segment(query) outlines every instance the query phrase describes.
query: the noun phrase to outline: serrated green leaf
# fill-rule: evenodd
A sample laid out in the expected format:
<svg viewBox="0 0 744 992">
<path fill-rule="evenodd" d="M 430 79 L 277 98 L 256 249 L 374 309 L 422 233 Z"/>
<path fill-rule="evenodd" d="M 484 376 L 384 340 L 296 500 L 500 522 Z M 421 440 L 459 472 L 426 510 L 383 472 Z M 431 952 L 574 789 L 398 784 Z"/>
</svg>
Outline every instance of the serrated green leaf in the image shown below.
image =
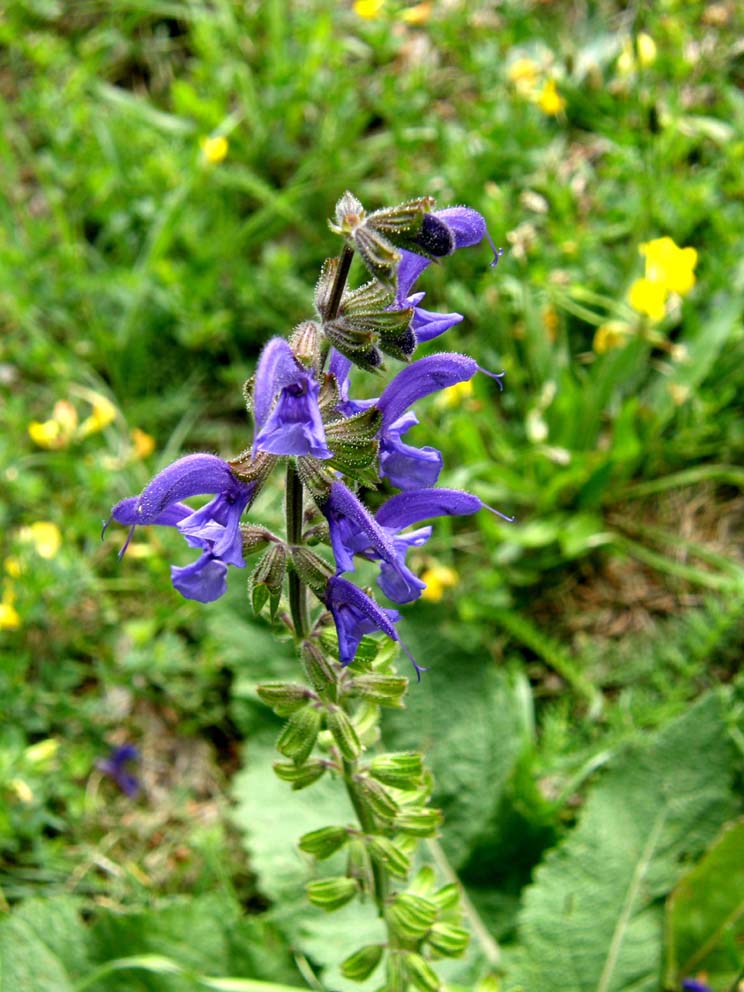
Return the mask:
<svg viewBox="0 0 744 992">
<path fill-rule="evenodd" d="M 662 911 L 657 899 L 669 892 L 682 870 L 683 859 L 695 855 L 709 842 L 731 811 L 730 781 L 733 765 L 719 698 L 712 694 L 643 744 L 628 749 L 591 793 L 579 823 L 562 845 L 551 852 L 537 871 L 534 884 L 527 890 L 518 926 L 522 950 L 508 977 L 528 989 L 553 988 L 558 978 L 563 992 L 658 992 L 661 972 Z"/>
<path fill-rule="evenodd" d="M 731 987 L 744 964 L 744 818 L 726 827 L 697 865 L 682 878 L 669 899 L 667 910 L 667 983 L 679 987 L 683 979 L 702 971 L 707 974 L 710 987 L 723 989 Z"/>
</svg>

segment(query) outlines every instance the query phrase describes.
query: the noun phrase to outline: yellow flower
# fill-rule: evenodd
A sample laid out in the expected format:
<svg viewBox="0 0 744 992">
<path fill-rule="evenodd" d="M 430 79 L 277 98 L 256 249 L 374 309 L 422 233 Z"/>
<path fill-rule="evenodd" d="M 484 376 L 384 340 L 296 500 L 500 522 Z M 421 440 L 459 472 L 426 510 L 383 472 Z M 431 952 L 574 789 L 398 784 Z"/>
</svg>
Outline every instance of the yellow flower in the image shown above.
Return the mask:
<svg viewBox="0 0 744 992">
<path fill-rule="evenodd" d="M 422 591 L 421 598 L 433 602 L 439 602 L 442 598 L 445 590 L 457 584 L 460 575 L 454 570 L 446 566 L 436 565 L 425 570 L 421 577 L 422 582 L 426 583 L 426 588 Z"/>
<path fill-rule="evenodd" d="M 432 4 L 429 2 L 423 2 L 414 6 L 405 8 L 398 16 L 401 21 L 407 24 L 414 26 L 425 24 L 430 17 Z"/>
<path fill-rule="evenodd" d="M 60 400 L 54 405 L 52 418 L 43 422 L 34 421 L 29 424 L 28 431 L 31 438 L 38 446 L 53 449 L 65 448 L 72 439 L 77 427 L 78 419 L 74 406 L 68 400 Z"/>
<path fill-rule="evenodd" d="M 45 559 L 53 559 L 57 554 L 61 546 L 61 534 L 57 525 L 51 522 L 40 521 L 20 529 L 19 536 L 21 540 L 33 544 L 36 554 Z"/>
<path fill-rule="evenodd" d="M 207 164 L 214 165 L 221 163 L 227 156 L 229 145 L 227 138 L 220 135 L 209 137 L 203 137 L 200 141 L 200 146 L 203 159 Z"/>
<path fill-rule="evenodd" d="M 4 569 L 7 575 L 12 578 L 18 578 L 22 572 L 20 560 L 14 556 L 10 556 L 4 560 Z"/>
<path fill-rule="evenodd" d="M 30 765 L 36 767 L 48 766 L 55 757 L 59 749 L 59 741 L 53 738 L 48 738 L 27 747 L 24 752 L 25 761 Z"/>
<path fill-rule="evenodd" d="M 643 67 L 651 66 L 655 62 L 657 54 L 657 47 L 652 37 L 645 32 L 641 32 L 637 37 L 636 42 L 636 46 L 638 54 L 638 62 Z"/>
<path fill-rule="evenodd" d="M 566 104 L 565 100 L 558 91 L 556 83 L 552 78 L 545 81 L 537 99 L 538 105 L 543 112 L 549 116 L 555 116 L 564 110 Z"/>
<path fill-rule="evenodd" d="M 470 380 L 460 382 L 441 391 L 438 396 L 436 401 L 436 405 L 443 408 L 455 408 L 461 405 L 462 402 L 472 396 L 473 392 L 473 386 Z"/>
<path fill-rule="evenodd" d="M 354 12 L 360 17 L 367 19 L 376 19 L 383 11 L 385 4 L 385 0 L 355 0 L 353 7 Z"/>
<path fill-rule="evenodd" d="M 91 415 L 80 425 L 78 436 L 82 438 L 102 430 L 111 424 L 116 417 L 116 408 L 110 400 L 101 394 L 90 392 L 90 399 L 93 409 Z"/>
<path fill-rule="evenodd" d="M 20 617 L 10 600 L 12 596 L 7 590 L 0 604 L 0 630 L 4 629 L 9 630 L 17 629 L 20 625 Z"/>
<path fill-rule="evenodd" d="M 622 321 L 609 321 L 598 328 L 594 336 L 593 347 L 594 351 L 598 354 L 603 354 L 614 348 L 621 347 L 626 343 L 628 336 L 631 332 L 630 326 Z"/>
<path fill-rule="evenodd" d="M 15 794 L 20 801 L 26 804 L 31 803 L 34 798 L 33 792 L 27 783 L 23 780 L 19 778 L 14 778 L 8 782 L 9 787 Z"/>
<path fill-rule="evenodd" d="M 512 62 L 508 69 L 507 76 L 508 80 L 520 90 L 530 90 L 534 88 L 537 82 L 539 74 L 539 68 L 536 62 L 530 58 L 522 57 Z"/>
<path fill-rule="evenodd" d="M 628 298 L 630 305 L 638 312 L 646 315 L 656 322 L 664 317 L 667 291 L 663 284 L 646 278 L 635 279 L 630 288 Z"/>
<path fill-rule="evenodd" d="M 639 250 L 646 260 L 645 267 L 646 279 L 660 284 L 668 291 L 684 295 L 690 291 L 695 283 L 694 269 L 697 262 L 697 252 L 693 247 L 679 248 L 671 238 L 667 236 L 652 240 L 640 245 Z"/>
<path fill-rule="evenodd" d="M 155 449 L 156 443 L 154 438 L 139 428 L 134 428 L 130 434 L 136 457 L 142 459 L 148 457 Z"/>
</svg>

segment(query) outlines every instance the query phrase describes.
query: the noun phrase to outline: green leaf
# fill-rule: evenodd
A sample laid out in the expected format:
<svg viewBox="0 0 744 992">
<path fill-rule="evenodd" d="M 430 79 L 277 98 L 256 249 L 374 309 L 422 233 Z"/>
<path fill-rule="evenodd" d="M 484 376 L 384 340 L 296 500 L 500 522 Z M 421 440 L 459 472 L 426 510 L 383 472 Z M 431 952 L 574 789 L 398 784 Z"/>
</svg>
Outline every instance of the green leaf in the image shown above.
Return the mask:
<svg viewBox="0 0 744 992">
<path fill-rule="evenodd" d="M 525 713 L 519 680 L 495 669 L 482 651 L 470 652 L 466 646 L 454 642 L 437 625 L 437 638 L 431 638 L 431 618 L 411 619 L 408 623 L 407 643 L 418 662 L 429 669 L 420 682 L 412 685 L 406 698 L 406 711 L 386 713 L 382 737 L 388 747 L 403 750 L 423 750 L 434 777 L 435 788 L 433 802 L 443 813 L 442 845 L 455 868 L 462 866 L 498 807 L 510 775 L 528 739 L 529 718 Z"/>
<path fill-rule="evenodd" d="M 683 979 L 702 971 L 707 974 L 710 987 L 723 989 L 732 986 L 743 965 L 742 952 L 744 945 L 744 818 L 727 826 L 697 865 L 682 878 L 670 897 L 667 908 L 667 984 L 678 987 Z"/>
<path fill-rule="evenodd" d="M 730 780 L 733 764 L 719 697 L 711 694 L 683 716 L 642 744 L 629 748 L 591 793 L 579 823 L 562 845 L 551 852 L 537 871 L 534 884 L 527 890 L 518 926 L 522 949 L 508 978 L 528 989 L 554 988 L 558 980 L 563 992 L 658 992 L 661 973 L 662 909 L 657 900 L 669 892 L 683 868 L 683 859 L 696 855 L 711 839 L 731 812 Z"/>
</svg>

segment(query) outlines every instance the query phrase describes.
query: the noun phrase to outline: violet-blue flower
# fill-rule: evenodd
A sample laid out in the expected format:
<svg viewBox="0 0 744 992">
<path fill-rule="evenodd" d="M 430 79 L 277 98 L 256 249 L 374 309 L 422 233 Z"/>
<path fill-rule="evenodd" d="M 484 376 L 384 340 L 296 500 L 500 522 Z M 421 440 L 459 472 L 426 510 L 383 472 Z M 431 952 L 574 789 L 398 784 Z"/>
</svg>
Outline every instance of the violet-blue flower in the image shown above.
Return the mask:
<svg viewBox="0 0 744 992">
<path fill-rule="evenodd" d="M 369 596 L 352 583 L 340 577 L 336 576 L 328 580 L 325 602 L 333 617 L 337 632 L 339 647 L 339 658 L 343 666 L 350 664 L 353 660 L 362 637 L 366 634 L 380 631 L 398 643 L 399 637 L 394 625 L 399 619 L 399 612 L 379 607 Z"/>
<path fill-rule="evenodd" d="M 281 338 L 274 338 L 263 348 L 256 371 L 253 404 L 256 432 L 253 449 L 277 455 L 311 456 L 322 459 L 332 458 L 332 452 L 327 448 L 325 432 L 318 405 L 319 384 L 313 374 L 296 359 L 288 342 Z"/>
<path fill-rule="evenodd" d="M 403 249 L 401 262 L 398 271 L 398 285 L 395 305 L 397 309 L 414 307 L 414 314 L 410 325 L 416 336 L 417 342 L 421 343 L 434 339 L 464 319 L 460 313 L 442 314 L 426 310 L 419 306 L 425 295 L 422 291 L 411 295 L 411 289 L 421 274 L 431 263 L 430 258 Z M 449 232 L 451 248 L 448 252 L 431 252 L 439 257 L 457 250 L 479 244 L 484 238 L 488 240 L 494 253 L 492 265 L 496 265 L 501 254 L 491 239 L 484 217 L 472 208 L 452 207 L 425 216 L 434 218 L 439 226 L 443 224 Z"/>
<path fill-rule="evenodd" d="M 139 792 L 140 784 L 136 776 L 127 770 L 127 766 L 132 762 L 138 761 L 140 756 L 137 747 L 131 744 L 125 744 L 111 749 L 109 756 L 104 759 L 97 759 L 96 764 L 97 769 L 112 779 L 128 797 L 133 798 Z"/>
<path fill-rule="evenodd" d="M 171 566 L 173 586 L 187 598 L 208 603 L 222 595 L 226 587 L 227 564 L 244 568 L 239 520 L 256 491 L 256 482 L 244 483 L 235 476 L 226 462 L 210 454 L 195 454 L 181 458 L 158 474 L 138 497 L 131 497 L 115 505 L 106 526 L 112 519 L 131 528 L 120 555 L 124 554 L 137 525 L 155 524 L 178 527 L 190 546 L 200 548 L 202 553 L 197 561 L 185 567 Z M 196 511 L 179 501 L 196 495 L 213 495 L 214 499 Z"/>
</svg>

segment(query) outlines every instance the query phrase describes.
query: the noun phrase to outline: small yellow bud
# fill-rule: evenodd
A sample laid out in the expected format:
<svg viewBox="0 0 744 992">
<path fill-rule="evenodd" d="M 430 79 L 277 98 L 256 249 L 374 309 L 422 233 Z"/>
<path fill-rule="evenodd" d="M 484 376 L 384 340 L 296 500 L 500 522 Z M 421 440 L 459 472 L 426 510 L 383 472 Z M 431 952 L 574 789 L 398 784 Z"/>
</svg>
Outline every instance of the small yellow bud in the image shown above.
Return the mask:
<svg viewBox="0 0 744 992">
<path fill-rule="evenodd" d="M 636 39 L 636 46 L 638 54 L 638 62 L 643 67 L 651 66 L 655 62 L 657 54 L 657 47 L 652 37 L 645 32 L 641 32 Z"/>
<path fill-rule="evenodd" d="M 539 68 L 536 62 L 530 58 L 522 57 L 512 62 L 507 72 L 507 78 L 518 90 L 529 90 L 535 87 L 539 74 Z"/>
<path fill-rule="evenodd" d="M 52 449 L 53 448 L 59 448 L 64 446 L 64 441 L 61 435 L 60 426 L 57 421 L 51 419 L 43 422 L 33 421 L 28 425 L 28 433 L 32 440 L 40 447 Z"/>
<path fill-rule="evenodd" d="M 135 455 L 138 459 L 143 459 L 149 456 L 155 450 L 156 444 L 155 439 L 150 435 L 138 428 L 134 428 L 130 433 Z"/>
<path fill-rule="evenodd" d="M 10 788 L 15 794 L 20 801 L 27 804 L 32 802 L 34 798 L 33 792 L 27 783 L 23 780 L 19 778 L 13 778 L 8 784 Z"/>
<path fill-rule="evenodd" d="M 609 321 L 598 328 L 595 334 L 593 342 L 593 348 L 597 355 L 603 354 L 612 349 L 624 346 L 632 330 L 630 326 L 624 322 L 620 321 Z"/>
<path fill-rule="evenodd" d="M 27 763 L 33 766 L 40 767 L 49 764 L 55 757 L 59 749 L 59 741 L 53 738 L 47 738 L 32 745 L 26 748 L 24 752 L 24 756 Z"/>
<path fill-rule="evenodd" d="M 353 7 L 354 12 L 360 17 L 367 19 L 376 19 L 383 11 L 385 4 L 385 0 L 355 0 Z"/>
<path fill-rule="evenodd" d="M 101 394 L 91 393 L 90 398 L 93 409 L 91 415 L 83 421 L 78 432 L 80 437 L 85 437 L 91 434 L 96 433 L 104 429 L 112 423 L 116 417 L 117 412 L 116 408 L 110 400 Z"/>
<path fill-rule="evenodd" d="M 562 112 L 566 105 L 565 99 L 558 91 L 556 82 L 552 79 L 548 79 L 544 84 L 538 96 L 537 101 L 540 108 L 547 116 L 555 116 Z"/>
<path fill-rule="evenodd" d="M 20 575 L 22 570 L 20 560 L 15 556 L 8 556 L 4 562 L 4 570 L 7 575 L 12 578 L 18 578 Z"/>
<path fill-rule="evenodd" d="M 203 160 L 210 165 L 216 165 L 222 162 L 226 158 L 229 148 L 229 144 L 227 138 L 218 134 L 217 136 L 208 137 L 200 139 L 200 146 Z"/>
</svg>

